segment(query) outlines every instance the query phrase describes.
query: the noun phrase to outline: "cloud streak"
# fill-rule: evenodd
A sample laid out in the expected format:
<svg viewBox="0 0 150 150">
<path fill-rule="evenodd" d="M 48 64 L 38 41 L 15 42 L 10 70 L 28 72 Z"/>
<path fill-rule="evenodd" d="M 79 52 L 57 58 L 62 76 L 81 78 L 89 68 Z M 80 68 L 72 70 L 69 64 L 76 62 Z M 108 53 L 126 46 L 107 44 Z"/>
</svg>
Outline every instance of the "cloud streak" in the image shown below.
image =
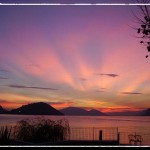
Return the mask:
<svg viewBox="0 0 150 150">
<path fill-rule="evenodd" d="M 106 91 L 100 90 L 96 90 L 96 92 L 104 92 Z"/>
<path fill-rule="evenodd" d="M 9 71 L 4 69 L 0 69 L 0 72 L 9 72 Z"/>
<path fill-rule="evenodd" d="M 6 100 L 0 99 L 0 103 L 7 102 Z"/>
<path fill-rule="evenodd" d="M 121 92 L 121 94 L 134 95 L 138 94 L 142 94 L 143 93 L 135 92 Z"/>
<path fill-rule="evenodd" d="M 81 78 L 82 81 L 87 81 L 87 79 L 85 78 Z"/>
<path fill-rule="evenodd" d="M 118 77 L 120 75 L 110 73 L 108 74 L 102 73 L 100 74 L 95 74 L 98 75 L 111 77 Z"/>
<path fill-rule="evenodd" d="M 29 64 L 26 66 L 36 68 L 41 70 L 41 68 L 38 64 L 34 63 L 30 63 L 32 64 Z"/>
<path fill-rule="evenodd" d="M 8 85 L 8 87 L 17 88 L 25 88 L 34 89 L 47 90 L 59 90 L 57 89 L 51 88 L 39 87 L 29 86 L 15 85 Z"/>
<path fill-rule="evenodd" d="M 5 80 L 6 79 L 9 79 L 5 77 L 0 77 L 0 79 L 4 80 L 3 79 Z"/>
<path fill-rule="evenodd" d="M 49 102 L 47 103 L 55 108 L 60 109 L 72 106 L 73 106 L 77 103 L 73 100 L 70 100 L 70 101 L 56 102 Z"/>
</svg>

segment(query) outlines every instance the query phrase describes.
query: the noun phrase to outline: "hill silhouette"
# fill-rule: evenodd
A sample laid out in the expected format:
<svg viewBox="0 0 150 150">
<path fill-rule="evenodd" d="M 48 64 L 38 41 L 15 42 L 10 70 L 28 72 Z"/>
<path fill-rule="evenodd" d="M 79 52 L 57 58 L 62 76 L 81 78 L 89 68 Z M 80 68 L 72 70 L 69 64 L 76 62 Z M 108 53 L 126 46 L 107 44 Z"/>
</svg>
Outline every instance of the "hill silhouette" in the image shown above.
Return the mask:
<svg viewBox="0 0 150 150">
<path fill-rule="evenodd" d="M 59 110 L 61 112 L 66 115 L 79 116 L 98 116 L 107 115 L 97 110 L 93 109 L 89 111 L 86 110 L 81 108 L 75 107 L 69 107 Z"/>
<path fill-rule="evenodd" d="M 38 103 L 33 103 L 26 105 L 24 105 L 16 109 L 11 110 L 9 113 L 10 114 L 14 114 L 29 115 L 62 115 L 64 114 L 60 112 L 48 104 L 47 104 L 43 102 L 36 102 Z"/>
<path fill-rule="evenodd" d="M 115 111 L 117 112 L 108 112 L 106 113 L 110 116 L 141 116 L 142 115 L 142 111 L 127 111 L 119 112 Z"/>
<path fill-rule="evenodd" d="M 3 114 L 7 112 L 6 108 L 5 110 L 0 104 L 0 114 Z"/>
<path fill-rule="evenodd" d="M 89 114 L 92 116 L 99 116 L 106 115 L 106 114 L 94 109 L 93 109 L 89 111 Z"/>
<path fill-rule="evenodd" d="M 145 111 L 143 114 L 143 116 L 150 116 L 150 108 L 149 108 L 146 110 Z"/>
</svg>

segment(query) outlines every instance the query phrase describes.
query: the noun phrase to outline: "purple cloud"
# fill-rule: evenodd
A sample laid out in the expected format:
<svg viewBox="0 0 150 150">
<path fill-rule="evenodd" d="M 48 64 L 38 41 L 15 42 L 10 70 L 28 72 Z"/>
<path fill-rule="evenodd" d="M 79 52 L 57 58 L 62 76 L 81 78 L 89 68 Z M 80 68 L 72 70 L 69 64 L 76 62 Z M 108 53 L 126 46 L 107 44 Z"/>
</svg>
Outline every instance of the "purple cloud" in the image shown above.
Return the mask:
<svg viewBox="0 0 150 150">
<path fill-rule="evenodd" d="M 9 71 L 4 69 L 0 69 L 1 72 L 9 72 Z"/>
<path fill-rule="evenodd" d="M 6 102 L 8 101 L 1 99 L 0 100 L 1 103 Z"/>
<path fill-rule="evenodd" d="M 5 77 L 4 77 L 0 77 L 0 79 L 9 79 Z"/>
<path fill-rule="evenodd" d="M 32 63 L 27 66 L 29 67 L 35 67 L 39 69 L 41 69 L 41 68 L 38 64 Z"/>
<path fill-rule="evenodd" d="M 106 91 L 98 90 L 95 92 L 104 92 Z"/>
<path fill-rule="evenodd" d="M 135 95 L 133 94 L 137 95 L 135 94 L 141 94 L 143 93 L 135 92 L 121 92 L 121 94 L 130 94 L 128 95 L 132 94 Z"/>
<path fill-rule="evenodd" d="M 107 89 L 105 88 L 99 88 L 102 89 Z"/>
<path fill-rule="evenodd" d="M 29 88 L 34 89 L 47 90 L 59 90 L 57 89 L 52 88 L 38 87 L 33 87 L 35 86 L 31 87 L 33 86 L 29 86 L 15 85 L 8 85 L 8 87 L 17 88 Z"/>
<path fill-rule="evenodd" d="M 116 77 L 120 75 L 114 74 L 108 74 L 103 73 L 99 74 L 95 74 L 98 75 L 111 77 Z"/>
<path fill-rule="evenodd" d="M 82 81 L 87 81 L 87 79 L 85 78 L 81 78 Z"/>
</svg>

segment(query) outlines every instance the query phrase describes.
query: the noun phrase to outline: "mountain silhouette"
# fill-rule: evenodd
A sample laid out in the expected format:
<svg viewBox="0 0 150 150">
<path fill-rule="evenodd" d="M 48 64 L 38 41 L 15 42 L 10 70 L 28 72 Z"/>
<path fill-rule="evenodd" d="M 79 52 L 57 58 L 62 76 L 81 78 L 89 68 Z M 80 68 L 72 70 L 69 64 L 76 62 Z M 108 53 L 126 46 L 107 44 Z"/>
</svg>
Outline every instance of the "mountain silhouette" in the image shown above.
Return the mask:
<svg viewBox="0 0 150 150">
<path fill-rule="evenodd" d="M 69 107 L 59 110 L 61 112 L 66 115 L 79 116 L 98 116 L 107 115 L 97 110 L 91 109 L 93 110 L 88 111 L 84 109 L 76 107 Z"/>
<path fill-rule="evenodd" d="M 6 108 L 5 110 L 0 104 L 0 114 L 3 114 L 7 112 Z"/>
<path fill-rule="evenodd" d="M 93 109 L 89 111 L 89 114 L 92 116 L 98 116 L 107 115 L 97 110 Z"/>
<path fill-rule="evenodd" d="M 107 115 L 112 116 L 141 116 L 142 115 L 142 111 L 127 111 L 119 112 L 115 111 L 117 112 L 107 112 Z"/>
<path fill-rule="evenodd" d="M 62 115 L 64 114 L 60 112 L 48 104 L 47 104 L 43 102 L 36 102 L 38 103 L 33 103 L 26 105 L 24 105 L 16 109 L 11 110 L 9 113 L 10 114 L 14 114 L 29 115 Z"/>
<path fill-rule="evenodd" d="M 150 116 L 150 108 L 148 108 L 148 110 L 147 108 L 143 114 L 143 116 Z"/>
</svg>

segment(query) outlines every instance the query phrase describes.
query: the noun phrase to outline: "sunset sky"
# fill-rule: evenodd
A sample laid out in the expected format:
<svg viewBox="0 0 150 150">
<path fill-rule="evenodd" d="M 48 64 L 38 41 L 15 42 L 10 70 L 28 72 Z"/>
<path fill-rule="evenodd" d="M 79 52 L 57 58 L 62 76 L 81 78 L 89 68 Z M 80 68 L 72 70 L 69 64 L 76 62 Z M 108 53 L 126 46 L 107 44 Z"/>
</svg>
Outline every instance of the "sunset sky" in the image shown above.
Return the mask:
<svg viewBox="0 0 150 150">
<path fill-rule="evenodd" d="M 150 107 L 150 57 L 144 58 L 148 53 L 146 48 L 139 43 L 140 39 L 136 38 L 137 32 L 132 27 L 138 26 L 135 22 L 132 12 L 137 10 L 136 6 L 79 6 L 72 5 L 60 6 L 53 5 L 49 6 L 7 6 L 1 5 L 0 8 L 0 104 L 5 108 L 10 109 L 18 107 L 22 105 L 39 101 L 48 103 L 57 109 L 71 106 L 87 108 L 88 109 L 92 108 L 104 111 L 108 111 L 111 109 L 126 109 L 135 110 L 138 108 L 146 108 Z"/>
</svg>

